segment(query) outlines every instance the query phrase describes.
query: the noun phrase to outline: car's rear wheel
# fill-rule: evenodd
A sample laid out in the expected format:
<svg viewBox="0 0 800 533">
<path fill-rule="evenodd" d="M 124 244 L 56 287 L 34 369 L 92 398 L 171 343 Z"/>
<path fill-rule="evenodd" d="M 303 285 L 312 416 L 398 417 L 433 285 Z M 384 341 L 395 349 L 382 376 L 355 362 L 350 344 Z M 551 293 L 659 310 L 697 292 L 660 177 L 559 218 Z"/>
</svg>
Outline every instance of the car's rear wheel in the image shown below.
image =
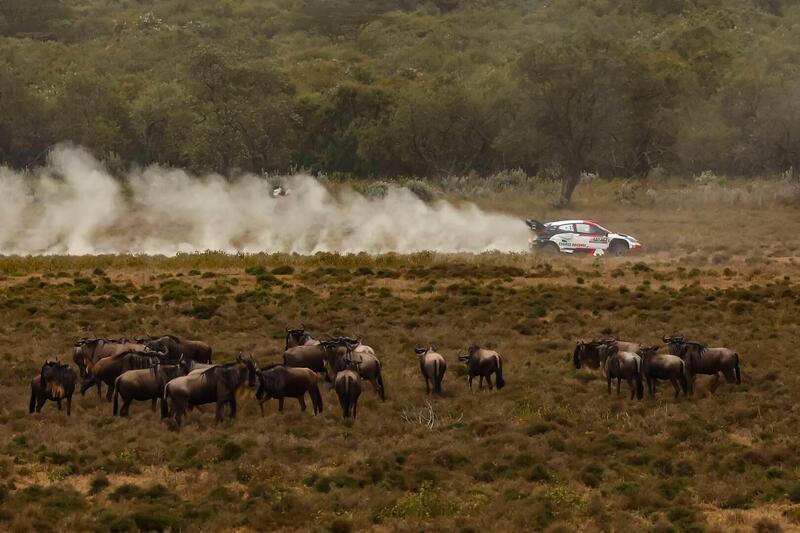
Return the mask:
<svg viewBox="0 0 800 533">
<path fill-rule="evenodd" d="M 542 247 L 542 251 L 546 254 L 551 255 L 558 255 L 560 252 L 559 246 L 552 242 L 548 242 Z"/>
<path fill-rule="evenodd" d="M 610 243 L 608 250 L 610 252 L 608 253 L 614 256 L 619 257 L 623 256 L 627 254 L 629 250 L 628 244 L 623 241 L 619 240 L 615 240 Z"/>
</svg>

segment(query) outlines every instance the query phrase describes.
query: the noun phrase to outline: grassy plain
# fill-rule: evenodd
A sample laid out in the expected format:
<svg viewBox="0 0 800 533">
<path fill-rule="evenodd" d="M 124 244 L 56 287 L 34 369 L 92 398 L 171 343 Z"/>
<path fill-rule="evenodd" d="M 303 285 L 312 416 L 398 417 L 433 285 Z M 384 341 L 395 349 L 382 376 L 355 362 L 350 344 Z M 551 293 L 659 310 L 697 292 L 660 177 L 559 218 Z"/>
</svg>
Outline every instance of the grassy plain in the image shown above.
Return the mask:
<svg viewBox="0 0 800 533">
<path fill-rule="evenodd" d="M 794 260 L 800 239 L 798 210 L 755 186 L 736 199 L 675 190 L 642 191 L 633 204 L 614 203 L 614 188 L 601 184 L 580 189 L 574 211 L 549 212 L 544 199 L 503 193 L 486 196 L 478 203 L 521 215 L 586 216 L 643 239 L 649 253 L 631 258 L 545 258 L 528 255 L 293 256 L 196 254 L 173 257 L 0 257 L 0 531 L 254 530 L 393 530 L 772 531 L 800 529 L 800 393 L 796 349 L 800 331 L 800 266 Z M 333 391 L 324 389 L 325 412 L 316 418 L 290 401 L 282 415 L 273 401 L 262 419 L 254 399 L 244 399 L 238 420 L 214 427 L 211 410 L 193 414 L 180 435 L 168 430 L 145 404 L 133 404 L 130 419 L 114 418 L 109 404 L 92 393 L 76 400 L 71 419 L 49 402 L 41 415 L 27 416 L 28 382 L 46 357 L 68 359 L 74 337 L 172 332 L 210 341 L 220 361 L 249 352 L 262 364 L 279 360 L 285 326 L 302 323 L 317 336 L 340 333 L 363 335 L 383 361 L 388 400 L 382 404 L 366 383 L 356 424 L 343 424 Z M 713 396 L 701 382 L 696 398 L 673 400 L 665 384 L 657 398 L 634 402 L 608 395 L 597 373 L 571 368 L 570 355 L 576 339 L 608 334 L 655 343 L 664 333 L 679 333 L 708 344 L 734 346 L 742 355 L 742 386 L 722 385 Z M 495 348 L 505 356 L 506 389 L 471 393 L 455 354 L 471 341 Z M 427 399 L 412 347 L 434 341 L 449 363 L 442 398 Z M 433 428 L 423 421 L 435 413 Z"/>
</svg>

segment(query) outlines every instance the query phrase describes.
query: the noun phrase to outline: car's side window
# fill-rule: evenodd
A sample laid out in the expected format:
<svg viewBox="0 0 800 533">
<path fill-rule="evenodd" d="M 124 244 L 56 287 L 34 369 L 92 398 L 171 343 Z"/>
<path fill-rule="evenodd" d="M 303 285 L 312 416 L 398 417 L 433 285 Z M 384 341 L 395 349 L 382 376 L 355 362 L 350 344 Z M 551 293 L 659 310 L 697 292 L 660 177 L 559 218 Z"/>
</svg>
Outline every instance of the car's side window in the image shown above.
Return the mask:
<svg viewBox="0 0 800 533">
<path fill-rule="evenodd" d="M 576 229 L 578 233 L 579 233 L 585 234 L 592 233 L 592 228 L 593 227 L 588 224 L 584 223 L 580 223 L 576 224 Z"/>
<path fill-rule="evenodd" d="M 559 230 L 569 232 L 574 232 L 574 228 L 573 224 L 563 224 L 558 227 Z"/>
<path fill-rule="evenodd" d="M 592 224 L 590 225 L 589 225 L 591 233 L 599 235 L 605 235 L 606 233 L 604 230 L 597 226 L 593 224 Z"/>
</svg>

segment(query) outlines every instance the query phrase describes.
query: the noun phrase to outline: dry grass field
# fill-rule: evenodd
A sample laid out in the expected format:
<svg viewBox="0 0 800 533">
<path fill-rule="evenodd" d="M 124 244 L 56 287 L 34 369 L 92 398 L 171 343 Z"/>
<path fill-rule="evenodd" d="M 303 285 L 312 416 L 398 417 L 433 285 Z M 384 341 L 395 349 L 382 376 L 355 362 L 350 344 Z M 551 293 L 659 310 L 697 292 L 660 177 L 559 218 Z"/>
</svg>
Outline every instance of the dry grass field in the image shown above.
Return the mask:
<svg viewBox="0 0 800 533">
<path fill-rule="evenodd" d="M 800 378 L 797 368 L 800 333 L 800 266 L 795 260 L 800 242 L 799 211 L 754 186 L 736 198 L 668 190 L 644 193 L 632 204 L 615 204 L 612 188 L 598 185 L 581 188 L 571 211 L 549 212 L 543 199 L 503 193 L 480 199 L 481 205 L 522 215 L 590 217 L 643 240 L 648 253 L 628 258 L 543 258 L 532 255 L 288 256 L 181 255 L 173 258 L 128 256 L 0 258 L 0 531 L 268 530 L 485 531 L 787 531 L 800 529 Z M 27 415 L 28 384 L 45 358 L 70 359 L 73 338 L 170 332 L 209 341 L 219 362 L 250 352 L 261 365 L 280 360 L 284 327 L 302 323 L 315 335 L 360 334 L 382 359 L 388 398 L 383 404 L 365 383 L 356 423 L 343 423 L 333 390 L 324 389 L 325 412 L 316 418 L 289 399 L 283 415 L 271 401 L 263 418 L 253 397 L 243 398 L 237 420 L 214 427 L 212 408 L 192 413 L 181 433 L 172 432 L 145 403 L 133 403 L 129 419 L 112 417 L 110 404 L 91 391 L 75 400 L 71 418 L 49 401 L 40 415 Z M 735 347 L 742 355 L 742 385 L 722 385 L 711 395 L 701 377 L 696 398 L 672 400 L 669 384 L 661 384 L 657 398 L 631 401 L 608 394 L 597 372 L 573 369 L 570 355 L 576 339 L 609 335 L 650 342 L 675 332 L 708 344 Z M 468 391 L 464 369 L 455 356 L 473 341 L 503 353 L 507 387 L 500 391 Z M 435 342 L 449 364 L 442 398 L 427 398 L 413 347 Z"/>
</svg>

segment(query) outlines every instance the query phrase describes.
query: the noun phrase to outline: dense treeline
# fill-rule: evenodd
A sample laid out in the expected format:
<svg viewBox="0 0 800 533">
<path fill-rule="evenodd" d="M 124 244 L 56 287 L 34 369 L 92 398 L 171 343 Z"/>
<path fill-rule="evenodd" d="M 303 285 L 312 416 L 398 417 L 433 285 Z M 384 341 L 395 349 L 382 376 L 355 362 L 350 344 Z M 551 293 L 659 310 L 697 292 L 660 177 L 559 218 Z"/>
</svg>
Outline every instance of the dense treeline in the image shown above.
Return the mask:
<svg viewBox="0 0 800 533">
<path fill-rule="evenodd" d="M 3 0 L 0 4 L 0 163 L 16 167 L 36 165 L 53 143 L 68 140 L 85 146 L 112 165 L 155 163 L 201 171 L 285 171 L 295 167 L 361 176 L 487 173 L 510 168 L 561 174 L 566 201 L 582 172 L 630 176 L 644 175 L 658 167 L 674 172 L 712 171 L 746 175 L 773 173 L 800 167 L 800 41 L 797 37 L 800 6 L 788 0 L 504 0 L 226 0 Z"/>
</svg>

